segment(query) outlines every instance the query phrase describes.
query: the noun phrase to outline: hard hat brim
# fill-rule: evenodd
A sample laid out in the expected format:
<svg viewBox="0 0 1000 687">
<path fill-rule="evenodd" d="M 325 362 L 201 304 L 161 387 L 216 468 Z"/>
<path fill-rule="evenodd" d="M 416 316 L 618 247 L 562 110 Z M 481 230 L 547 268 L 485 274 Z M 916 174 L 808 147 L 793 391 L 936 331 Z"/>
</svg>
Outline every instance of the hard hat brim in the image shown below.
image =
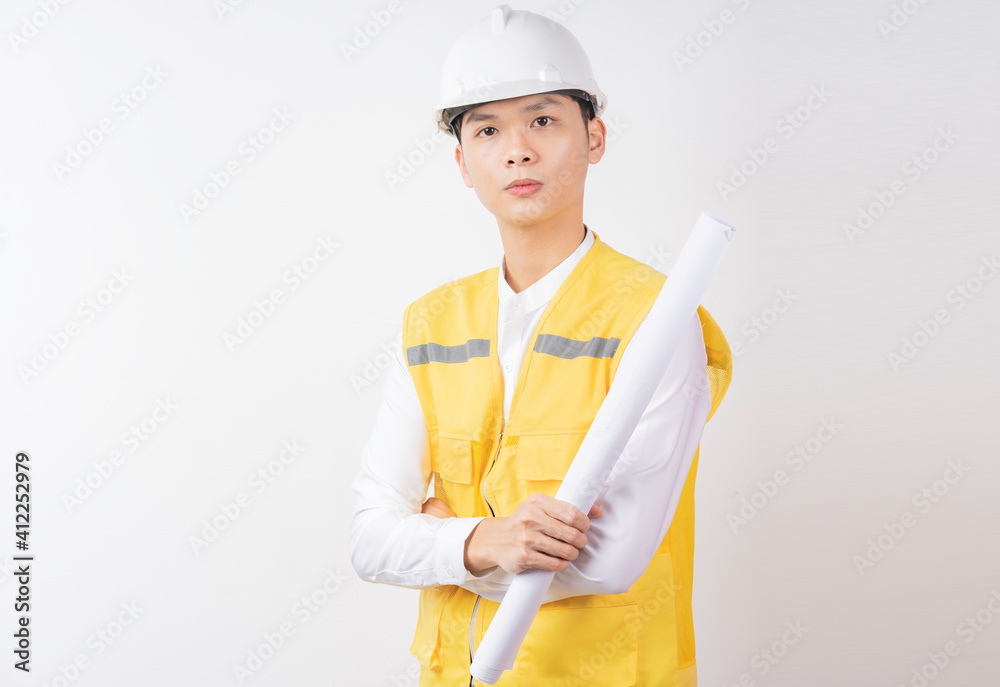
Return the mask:
<svg viewBox="0 0 1000 687">
<path fill-rule="evenodd" d="M 454 136 L 455 132 L 452 124 L 456 118 L 473 108 L 488 103 L 531 95 L 538 95 L 552 93 L 576 96 L 591 102 L 595 117 L 602 116 L 607 98 L 599 89 L 577 85 L 528 80 L 501 84 L 483 85 L 471 102 L 451 104 L 447 107 L 438 106 L 435 116 L 439 129 Z"/>
</svg>

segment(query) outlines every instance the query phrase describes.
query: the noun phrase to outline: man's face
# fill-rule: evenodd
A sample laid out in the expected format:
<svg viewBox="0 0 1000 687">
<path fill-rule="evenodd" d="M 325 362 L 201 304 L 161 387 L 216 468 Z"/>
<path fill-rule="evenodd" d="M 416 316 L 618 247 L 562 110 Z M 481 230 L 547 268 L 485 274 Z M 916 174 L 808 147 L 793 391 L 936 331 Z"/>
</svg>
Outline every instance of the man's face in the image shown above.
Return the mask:
<svg viewBox="0 0 1000 687">
<path fill-rule="evenodd" d="M 531 226 L 565 214 L 582 212 L 584 184 L 588 165 L 599 161 L 603 155 L 606 129 L 599 117 L 591 120 L 589 127 L 584 126 L 578 104 L 570 97 L 560 94 L 537 94 L 482 104 L 462 114 L 461 143 L 456 149 L 456 157 L 465 185 L 474 189 L 480 201 L 502 223 L 518 226 Z M 523 178 L 532 179 L 540 183 L 516 190 L 510 183 Z"/>
</svg>

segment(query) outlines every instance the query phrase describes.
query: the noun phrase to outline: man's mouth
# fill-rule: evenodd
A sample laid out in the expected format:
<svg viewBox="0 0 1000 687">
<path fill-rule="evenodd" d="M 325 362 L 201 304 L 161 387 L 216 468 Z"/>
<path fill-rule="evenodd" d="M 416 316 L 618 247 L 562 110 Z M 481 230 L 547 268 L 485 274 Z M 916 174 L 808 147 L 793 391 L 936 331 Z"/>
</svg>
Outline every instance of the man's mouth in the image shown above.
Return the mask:
<svg viewBox="0 0 1000 687">
<path fill-rule="evenodd" d="M 514 181 L 509 184 L 506 189 L 511 194 L 520 196 L 531 195 L 541 188 L 542 183 L 536 180 L 528 178 L 522 178 Z"/>
</svg>

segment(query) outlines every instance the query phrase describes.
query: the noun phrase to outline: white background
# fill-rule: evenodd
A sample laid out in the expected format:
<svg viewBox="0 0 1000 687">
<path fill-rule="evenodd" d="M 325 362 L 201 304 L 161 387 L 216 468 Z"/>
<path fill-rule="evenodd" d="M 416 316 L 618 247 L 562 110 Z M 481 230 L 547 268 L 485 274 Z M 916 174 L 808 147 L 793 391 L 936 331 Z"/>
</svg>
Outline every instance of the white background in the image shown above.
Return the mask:
<svg viewBox="0 0 1000 687">
<path fill-rule="evenodd" d="M 502 249 L 494 219 L 459 180 L 452 139 L 432 138 L 440 66 L 452 38 L 495 6 L 486 2 L 331 3 L 248 0 L 225 11 L 211 1 L 46 3 L 11 0 L 0 11 L 0 378 L 0 562 L 0 683 L 16 685 L 407 685 L 412 680 L 417 591 L 361 582 L 349 564 L 347 539 L 360 454 L 371 430 L 388 359 L 406 304 L 435 285 L 500 264 Z M 582 41 L 608 99 L 609 152 L 590 172 L 584 220 L 610 245 L 667 273 L 700 210 L 710 210 L 738 230 L 704 302 L 737 350 L 732 387 L 704 434 L 698 478 L 694 606 L 701 685 L 911 685 L 951 640 L 959 650 L 928 682 L 936 687 L 985 684 L 1000 672 L 1000 621 L 986 604 L 1000 588 L 996 444 L 1000 280 L 977 282 L 977 271 L 1000 252 L 997 155 L 1000 150 L 1000 6 L 991 1 L 697 2 L 565 2 L 515 4 L 558 18 Z M 13 463 L 17 450 L 31 454 L 32 673 L 13 670 Z M 239 345 L 226 340 L 276 288 L 285 296 Z M 292 631 L 248 679 L 234 675 L 285 622 Z M 844 227 L 871 206 L 878 219 L 850 238 Z M 201 191 L 215 196 L 186 222 L 182 209 Z M 226 528 L 198 551 L 192 543 L 215 520 Z M 241 171 L 216 190 L 210 178 L 235 160 Z M 283 275 L 302 264 L 316 269 L 297 288 Z M 811 439 L 816 455 L 797 465 L 786 457 Z M 239 148 L 254 136 L 268 140 L 252 161 Z M 282 108 L 293 118 L 277 133 L 262 132 Z M 906 188 L 886 210 L 878 205 L 896 179 Z M 916 333 L 940 309 L 948 319 L 928 336 Z M 843 427 L 825 444 L 815 438 L 830 418 Z M 86 144 L 104 118 L 114 127 L 95 147 Z M 808 628 L 792 645 L 782 639 L 787 622 Z M 750 173 L 738 188 L 720 189 L 741 165 Z M 278 460 L 285 441 L 304 447 L 285 465 Z M 262 491 L 251 478 L 268 465 L 275 475 Z M 324 602 L 306 616 L 297 603 L 313 595 Z M 127 285 L 105 292 L 115 272 L 125 270 Z M 752 161 L 769 137 L 775 140 L 763 165 Z M 312 263 L 320 239 L 338 246 Z M 950 461 L 959 462 L 963 475 L 943 482 Z M 974 632 L 963 622 L 978 612 L 987 623 Z M 793 304 L 772 311 L 780 290 Z M 916 179 L 913 156 L 930 161 Z M 135 90 L 134 110 L 119 99 Z"/>
</svg>

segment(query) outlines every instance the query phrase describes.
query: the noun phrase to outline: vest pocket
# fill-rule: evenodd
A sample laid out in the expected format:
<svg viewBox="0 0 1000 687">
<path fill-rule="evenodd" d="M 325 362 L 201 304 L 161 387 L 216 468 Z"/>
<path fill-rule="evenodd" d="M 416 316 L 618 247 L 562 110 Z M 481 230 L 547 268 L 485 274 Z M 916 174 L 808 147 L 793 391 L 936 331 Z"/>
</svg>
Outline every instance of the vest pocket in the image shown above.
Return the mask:
<svg viewBox="0 0 1000 687">
<path fill-rule="evenodd" d="M 437 438 L 438 450 L 432 453 L 431 470 L 437 473 L 441 479 L 440 485 L 442 493 L 437 493 L 437 484 L 435 488 L 435 496 L 445 501 L 458 517 L 472 517 L 475 511 L 474 497 L 475 491 L 473 483 L 474 468 L 473 459 L 473 442 L 467 438 L 447 436 L 439 434 Z"/>
<path fill-rule="evenodd" d="M 516 472 L 518 480 L 547 483 L 556 482 L 555 488 L 557 489 L 573 461 L 586 433 L 576 433 L 540 435 L 521 435 L 516 438 Z M 552 484 L 539 484 L 536 490 L 545 493 L 551 488 Z"/>
<path fill-rule="evenodd" d="M 422 589 L 419 596 L 419 606 L 417 628 L 409 651 L 424 667 L 437 671 L 441 670 L 442 666 L 440 629 L 443 613 L 448 602 L 460 588 L 452 585 Z"/>
<path fill-rule="evenodd" d="M 636 604 L 582 608 L 562 608 L 548 609 L 543 606 L 533 623 L 515 661 L 515 667 L 519 676 L 530 676 L 540 685 L 585 685 L 589 687 L 627 687 L 636 684 L 638 653 L 638 627 L 628 619 L 635 614 Z"/>
<path fill-rule="evenodd" d="M 472 443 L 468 438 L 439 435 L 438 440 L 439 444 L 436 465 L 432 465 L 432 469 L 439 473 L 443 480 L 464 484 L 471 484 L 473 474 Z"/>
<path fill-rule="evenodd" d="M 489 475 L 489 490 L 497 500 L 498 514 L 509 516 L 532 494 L 540 493 L 551 497 L 555 496 L 574 457 L 576 450 L 584 435 L 566 434 L 551 435 L 515 435 L 507 438 L 496 465 Z"/>
<path fill-rule="evenodd" d="M 518 501 L 515 507 L 533 493 L 542 493 L 554 498 L 584 439 L 586 432 L 542 435 L 523 435 L 516 437 L 515 453 L 516 471 L 516 484 L 508 491 L 513 492 Z M 589 485 L 595 497 L 599 491 L 600 484 Z"/>
</svg>

